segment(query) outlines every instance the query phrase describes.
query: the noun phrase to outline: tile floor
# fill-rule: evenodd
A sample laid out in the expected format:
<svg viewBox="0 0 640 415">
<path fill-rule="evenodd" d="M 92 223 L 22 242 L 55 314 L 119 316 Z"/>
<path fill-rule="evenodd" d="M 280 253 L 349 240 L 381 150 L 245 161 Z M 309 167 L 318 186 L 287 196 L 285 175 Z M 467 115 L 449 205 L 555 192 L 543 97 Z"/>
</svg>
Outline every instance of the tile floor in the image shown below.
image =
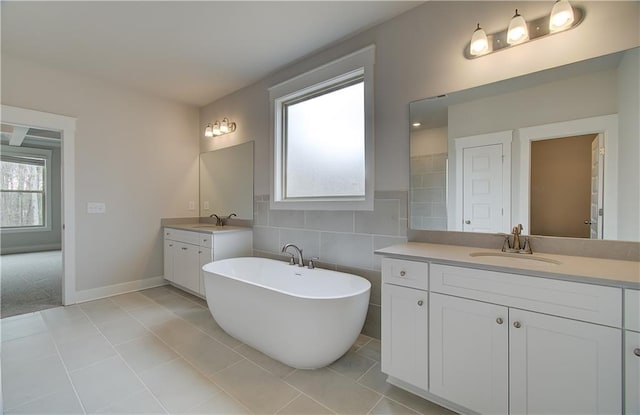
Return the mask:
<svg viewBox="0 0 640 415">
<path fill-rule="evenodd" d="M 350 351 L 329 367 L 317 370 L 297 370 L 282 364 L 227 335 L 213 320 L 204 301 L 171 287 L 165 286 L 68 307 L 60 307 L 1 320 L 3 409 L 5 414 L 167 414 L 450 414 L 447 410 L 388 384 L 380 370 L 380 342 L 361 335 Z"/>
</svg>

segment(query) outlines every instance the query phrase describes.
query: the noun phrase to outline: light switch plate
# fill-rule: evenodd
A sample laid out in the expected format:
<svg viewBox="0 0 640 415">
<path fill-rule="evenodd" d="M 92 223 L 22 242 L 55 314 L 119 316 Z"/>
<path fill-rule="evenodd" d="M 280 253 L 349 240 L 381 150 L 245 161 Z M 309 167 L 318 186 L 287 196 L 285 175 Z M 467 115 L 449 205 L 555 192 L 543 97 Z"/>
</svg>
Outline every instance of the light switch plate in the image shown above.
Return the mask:
<svg viewBox="0 0 640 415">
<path fill-rule="evenodd" d="M 102 214 L 106 213 L 106 204 L 103 202 L 88 202 L 87 205 L 87 213 L 92 214 Z"/>
<path fill-rule="evenodd" d="M 203 207 L 205 210 L 209 210 L 210 208 L 210 206 L 209 201 L 204 201 L 203 206 Z"/>
<path fill-rule="evenodd" d="M 195 202 L 193 201 L 189 201 L 188 206 L 188 210 L 195 210 Z"/>
</svg>

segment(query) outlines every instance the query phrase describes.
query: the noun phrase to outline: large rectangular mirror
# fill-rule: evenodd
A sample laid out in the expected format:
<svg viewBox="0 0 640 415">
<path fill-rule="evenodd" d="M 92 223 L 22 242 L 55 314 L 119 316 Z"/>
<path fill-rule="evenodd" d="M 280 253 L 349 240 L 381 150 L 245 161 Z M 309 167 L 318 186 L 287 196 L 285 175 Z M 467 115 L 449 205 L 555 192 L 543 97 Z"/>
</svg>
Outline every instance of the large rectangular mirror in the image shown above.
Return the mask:
<svg viewBox="0 0 640 415">
<path fill-rule="evenodd" d="M 214 214 L 227 216 L 234 212 L 238 219 L 253 220 L 253 177 L 254 155 L 254 143 L 253 141 L 200 154 L 200 216 L 205 217 Z"/>
<path fill-rule="evenodd" d="M 509 232 L 513 224 L 522 223 L 527 234 L 552 236 L 640 241 L 640 164 L 639 49 L 629 50 L 470 89 L 410 103 L 411 143 L 410 228 L 416 230 L 449 230 L 475 232 Z"/>
</svg>

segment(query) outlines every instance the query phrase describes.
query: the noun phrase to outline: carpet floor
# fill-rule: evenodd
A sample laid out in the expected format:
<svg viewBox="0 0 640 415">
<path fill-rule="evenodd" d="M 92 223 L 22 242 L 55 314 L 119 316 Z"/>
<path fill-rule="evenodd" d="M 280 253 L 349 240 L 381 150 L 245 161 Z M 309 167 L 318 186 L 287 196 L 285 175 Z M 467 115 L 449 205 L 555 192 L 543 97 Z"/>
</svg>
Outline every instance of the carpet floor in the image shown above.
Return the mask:
<svg viewBox="0 0 640 415">
<path fill-rule="evenodd" d="M 0 256 L 0 317 L 3 318 L 42 310 L 62 305 L 62 251 L 47 251 L 30 253 L 4 255 Z"/>
</svg>

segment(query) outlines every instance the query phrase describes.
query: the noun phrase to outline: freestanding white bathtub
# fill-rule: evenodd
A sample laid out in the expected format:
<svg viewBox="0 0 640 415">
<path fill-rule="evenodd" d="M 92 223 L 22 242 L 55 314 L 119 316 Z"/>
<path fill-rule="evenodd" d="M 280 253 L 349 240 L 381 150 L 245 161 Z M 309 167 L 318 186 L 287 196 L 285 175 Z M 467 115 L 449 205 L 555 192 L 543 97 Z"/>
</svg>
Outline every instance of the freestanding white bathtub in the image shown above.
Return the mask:
<svg viewBox="0 0 640 415">
<path fill-rule="evenodd" d="M 327 366 L 347 352 L 355 341 L 363 326 L 367 312 L 371 285 L 368 280 L 355 275 L 322 269 L 311 269 L 290 265 L 286 262 L 254 257 L 243 257 L 215 261 L 204 266 L 205 292 L 209 309 L 217 323 L 230 335 L 279 361 L 295 368 L 310 369 Z"/>
</svg>

